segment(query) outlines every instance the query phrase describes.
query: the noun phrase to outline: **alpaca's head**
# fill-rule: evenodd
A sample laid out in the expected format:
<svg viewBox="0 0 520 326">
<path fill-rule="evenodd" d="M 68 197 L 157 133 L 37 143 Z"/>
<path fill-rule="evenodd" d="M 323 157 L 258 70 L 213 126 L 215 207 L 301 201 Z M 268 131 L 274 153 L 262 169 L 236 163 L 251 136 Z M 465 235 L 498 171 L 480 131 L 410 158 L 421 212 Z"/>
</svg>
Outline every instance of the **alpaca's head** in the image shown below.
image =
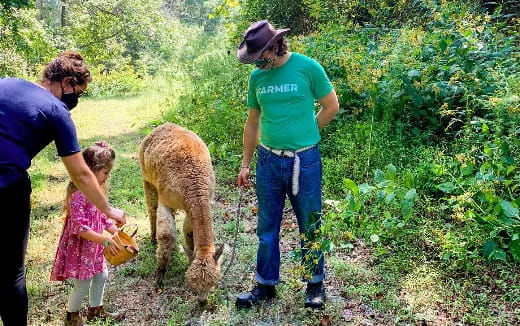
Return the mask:
<svg viewBox="0 0 520 326">
<path fill-rule="evenodd" d="M 202 247 L 196 252 L 191 264 L 186 272 L 186 279 L 188 284 L 198 295 L 198 300 L 200 304 L 204 304 L 207 300 L 208 295 L 212 288 L 216 286 L 221 276 L 221 271 L 220 269 L 222 261 L 222 256 L 224 245 L 222 245 L 218 250 L 214 251 L 207 247 Z"/>
</svg>

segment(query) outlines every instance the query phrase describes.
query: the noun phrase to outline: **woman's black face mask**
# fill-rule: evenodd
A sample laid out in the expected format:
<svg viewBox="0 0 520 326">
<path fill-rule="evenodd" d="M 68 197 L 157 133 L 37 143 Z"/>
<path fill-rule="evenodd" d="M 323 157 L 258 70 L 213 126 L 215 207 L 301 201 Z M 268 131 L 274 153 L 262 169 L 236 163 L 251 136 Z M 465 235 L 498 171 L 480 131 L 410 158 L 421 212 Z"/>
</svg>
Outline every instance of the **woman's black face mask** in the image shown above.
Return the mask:
<svg viewBox="0 0 520 326">
<path fill-rule="evenodd" d="M 60 100 L 67 105 L 68 109 L 71 110 L 78 105 L 78 96 L 74 91 L 71 93 L 63 93 L 63 87 L 62 89 L 62 96 Z"/>
</svg>

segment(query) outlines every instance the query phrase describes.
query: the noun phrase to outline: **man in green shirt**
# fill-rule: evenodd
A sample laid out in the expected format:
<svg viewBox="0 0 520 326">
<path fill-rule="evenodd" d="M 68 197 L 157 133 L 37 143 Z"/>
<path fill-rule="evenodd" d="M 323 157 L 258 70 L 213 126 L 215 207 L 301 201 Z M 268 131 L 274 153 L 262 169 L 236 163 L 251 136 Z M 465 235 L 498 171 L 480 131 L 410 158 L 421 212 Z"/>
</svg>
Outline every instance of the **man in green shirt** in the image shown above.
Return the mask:
<svg viewBox="0 0 520 326">
<path fill-rule="evenodd" d="M 320 226 L 322 165 L 318 145 L 320 138 L 319 130 L 325 127 L 334 117 L 339 109 L 337 96 L 322 66 L 314 60 L 301 54 L 289 52 L 285 35 L 289 29 L 276 29 L 266 20 L 253 23 L 246 31 L 237 52 L 239 62 L 256 65 L 249 78 L 248 101 L 249 113 L 244 129 L 243 140 L 244 144 L 242 165 L 238 178 L 238 186 L 249 186 L 249 166 L 256 147 L 259 151 L 256 166 L 256 190 L 258 202 L 258 217 L 257 234 L 259 238 L 259 247 L 257 252 L 256 285 L 250 292 L 239 295 L 236 302 L 237 307 L 244 308 L 275 296 L 275 286 L 279 280 L 280 255 L 279 234 L 286 195 L 296 215 L 300 233 L 304 235 L 302 242 L 302 263 L 308 270 L 305 307 L 322 309 L 325 301 L 325 292 L 323 287 L 324 271 L 324 259 L 321 250 L 308 250 L 308 236 Z M 315 99 L 319 101 L 321 108 L 316 115 L 314 108 Z"/>
</svg>

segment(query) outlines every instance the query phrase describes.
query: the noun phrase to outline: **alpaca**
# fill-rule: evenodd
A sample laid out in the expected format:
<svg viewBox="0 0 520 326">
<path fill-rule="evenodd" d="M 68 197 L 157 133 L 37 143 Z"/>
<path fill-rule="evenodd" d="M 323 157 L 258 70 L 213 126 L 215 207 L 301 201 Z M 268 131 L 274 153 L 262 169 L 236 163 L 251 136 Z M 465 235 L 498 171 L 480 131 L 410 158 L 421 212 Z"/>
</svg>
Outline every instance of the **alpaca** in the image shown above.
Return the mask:
<svg viewBox="0 0 520 326">
<path fill-rule="evenodd" d="M 140 163 L 148 211 L 150 219 L 152 241 L 158 242 L 157 253 L 158 268 L 157 273 L 157 284 L 158 288 L 162 287 L 164 275 L 170 262 L 172 250 L 176 247 L 177 235 L 175 223 L 175 213 L 179 210 L 184 211 L 186 215 L 183 226 L 183 230 L 185 243 L 184 247 L 190 261 L 190 265 L 185 275 L 189 286 L 197 293 L 199 303 L 204 304 L 210 291 L 217 283 L 220 278 L 221 255 L 224 246 L 216 249 L 214 243 L 214 236 L 210 211 L 210 203 L 212 199 L 215 181 L 209 151 L 201 138 L 191 131 L 171 123 L 167 123 L 156 128 L 142 141 L 140 149 Z"/>
</svg>

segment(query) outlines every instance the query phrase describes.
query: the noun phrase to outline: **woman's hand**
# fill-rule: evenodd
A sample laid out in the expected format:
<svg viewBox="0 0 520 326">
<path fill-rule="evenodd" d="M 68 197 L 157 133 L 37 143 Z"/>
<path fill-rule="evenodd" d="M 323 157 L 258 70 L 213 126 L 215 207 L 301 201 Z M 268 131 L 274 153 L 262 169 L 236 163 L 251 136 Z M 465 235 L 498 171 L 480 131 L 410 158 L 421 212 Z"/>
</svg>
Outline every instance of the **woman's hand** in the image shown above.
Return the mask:
<svg viewBox="0 0 520 326">
<path fill-rule="evenodd" d="M 112 207 L 110 207 L 109 212 L 107 215 L 107 217 L 113 219 L 116 223 L 118 227 L 120 227 L 125 224 L 126 224 L 126 219 L 125 212 L 120 209 Z"/>
<path fill-rule="evenodd" d="M 241 169 L 238 176 L 237 183 L 238 187 L 242 187 L 243 186 L 247 188 L 249 187 L 251 183 L 250 183 L 249 179 L 250 169 L 251 168 L 243 166 Z"/>
</svg>

